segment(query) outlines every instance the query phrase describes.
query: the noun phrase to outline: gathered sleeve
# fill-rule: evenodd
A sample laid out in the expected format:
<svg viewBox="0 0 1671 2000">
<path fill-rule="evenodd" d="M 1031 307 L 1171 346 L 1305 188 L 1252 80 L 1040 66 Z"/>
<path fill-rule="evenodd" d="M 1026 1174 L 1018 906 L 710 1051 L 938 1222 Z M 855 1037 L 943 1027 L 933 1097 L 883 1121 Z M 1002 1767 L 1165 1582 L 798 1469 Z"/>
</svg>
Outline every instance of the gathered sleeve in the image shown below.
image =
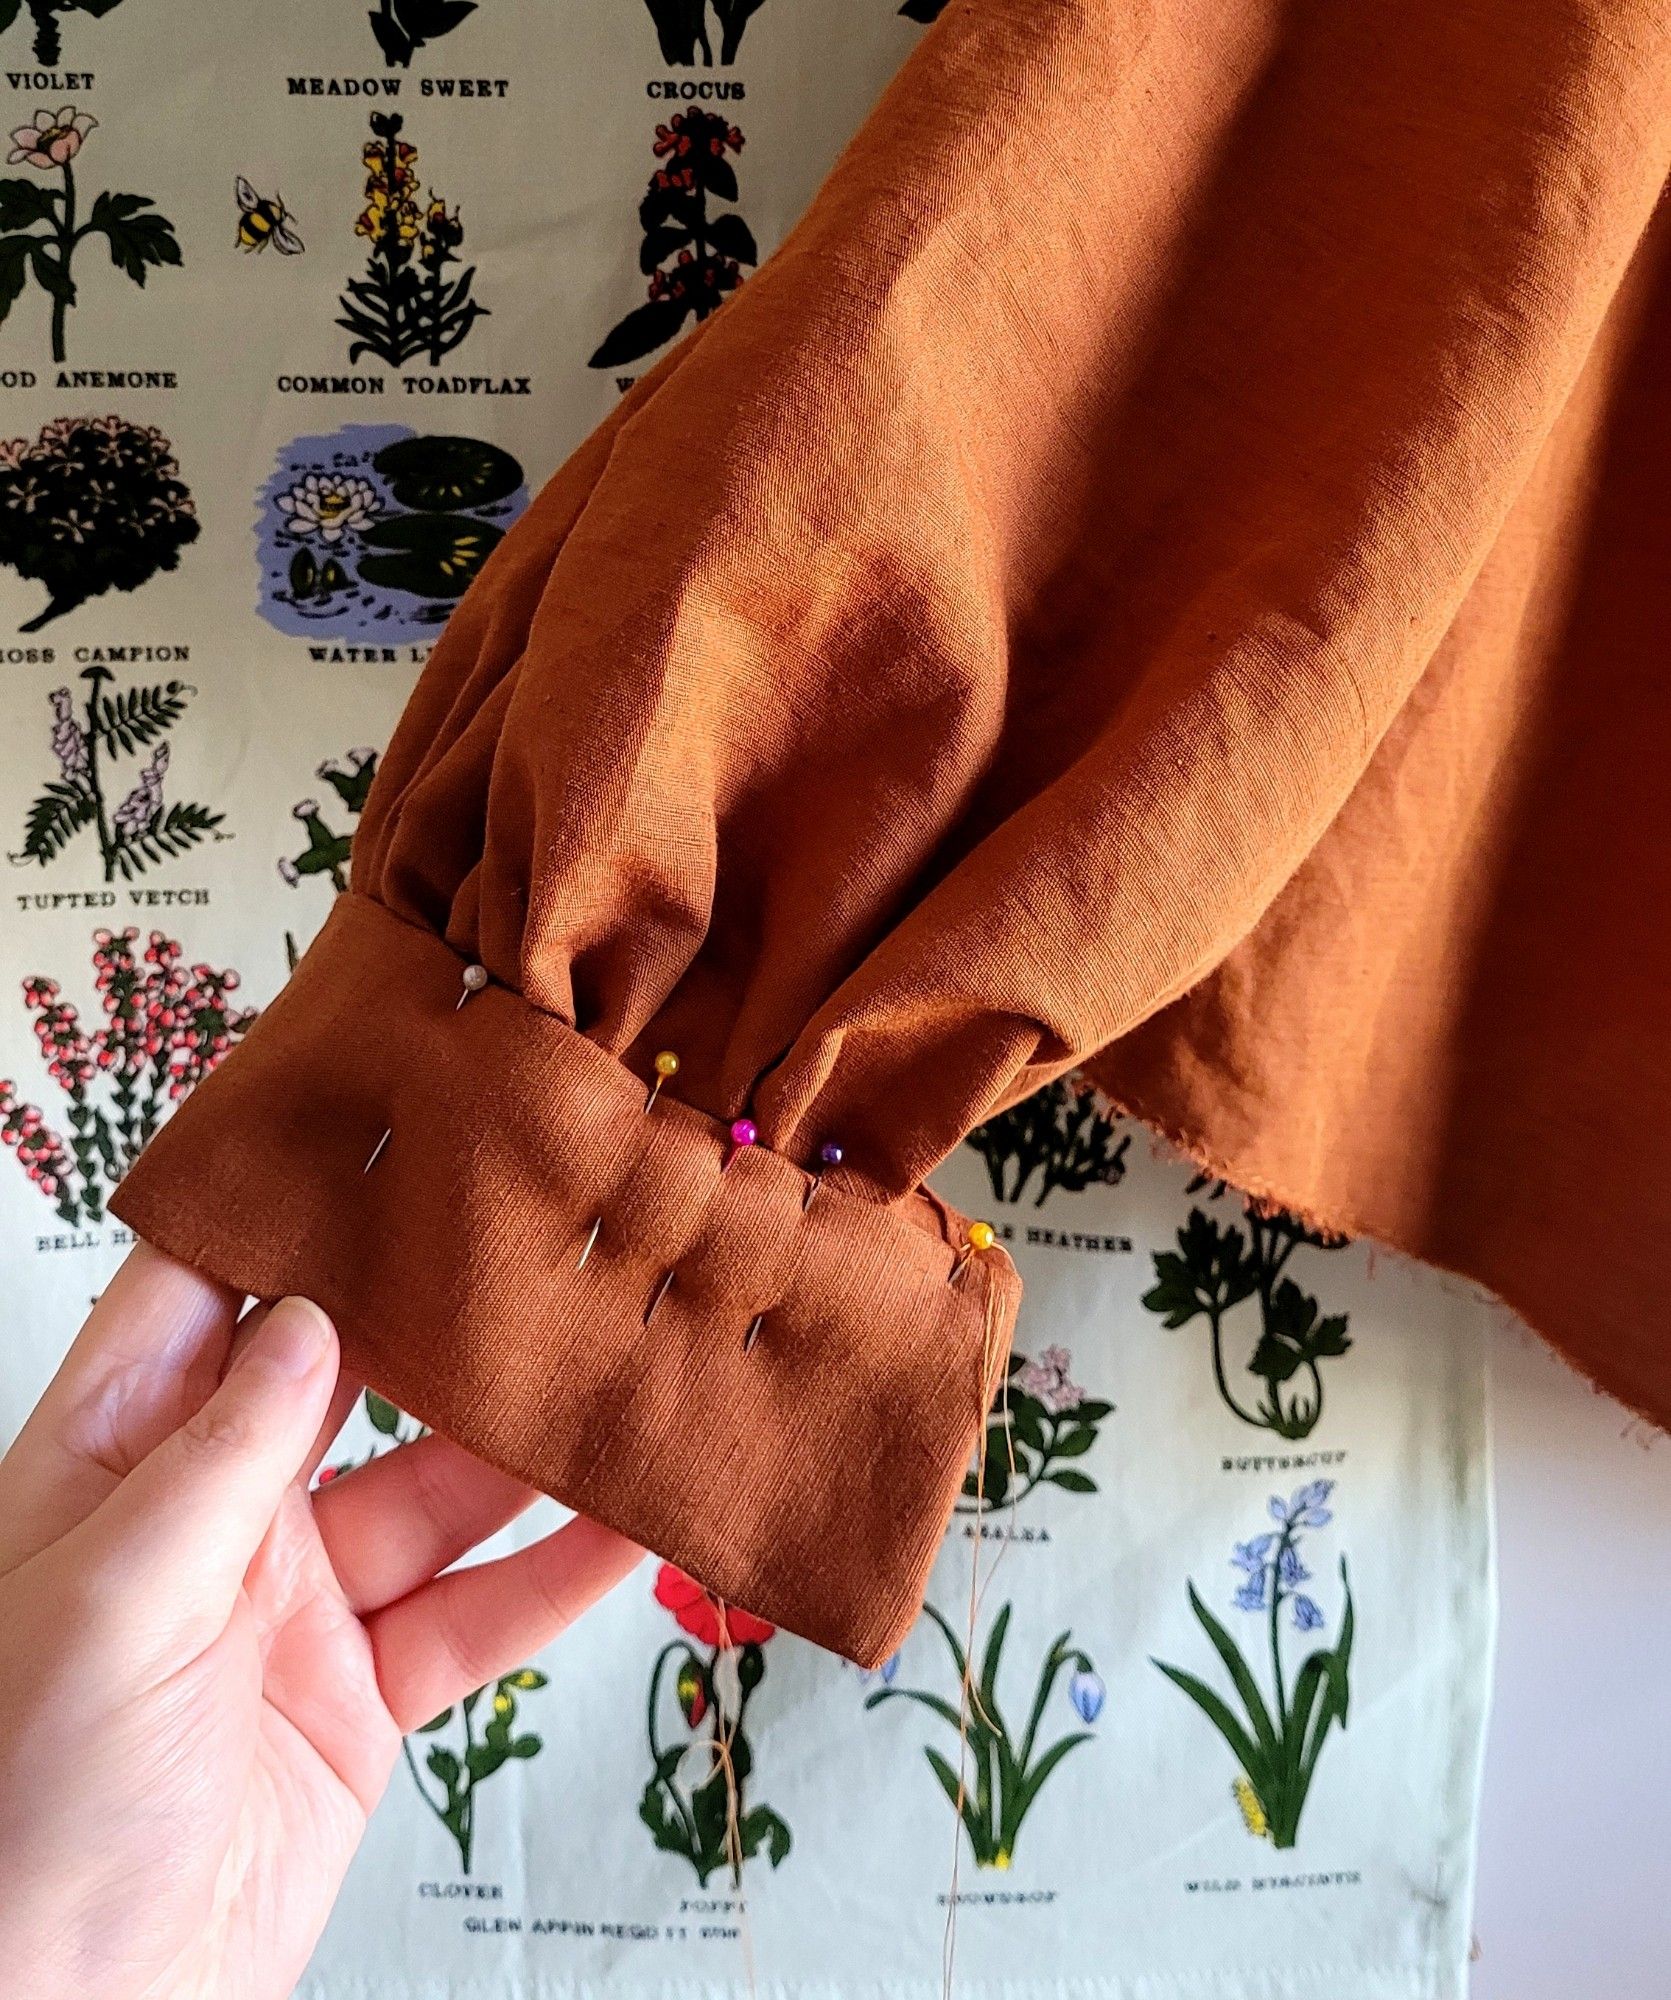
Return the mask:
<svg viewBox="0 0 1671 2000">
<path fill-rule="evenodd" d="M 1440 648 L 1572 393 L 1646 228 L 1668 159 L 1665 14 L 1647 0 L 1155 8 L 1127 0 L 951 0 L 782 248 L 625 397 L 511 529 L 443 632 L 380 767 L 355 843 L 351 885 L 277 1002 L 148 1148 L 112 1206 L 145 1237 L 254 1294 L 307 1293 L 337 1318 L 349 1367 L 422 1420 L 684 1566 L 718 1595 L 871 1664 L 887 1656 L 913 1617 L 1004 1360 L 1020 1289 L 1010 1260 L 921 1185 L 976 1123 L 1139 1028 L 1219 969 L 1316 853 Z M 1212 1038 L 1177 1036 L 1149 1072 L 1211 1072 Z M 1365 940 L 1364 1004 L 1396 1008 L 1399 976 Z M 1383 881 L 1393 951 L 1406 892 Z"/>
</svg>

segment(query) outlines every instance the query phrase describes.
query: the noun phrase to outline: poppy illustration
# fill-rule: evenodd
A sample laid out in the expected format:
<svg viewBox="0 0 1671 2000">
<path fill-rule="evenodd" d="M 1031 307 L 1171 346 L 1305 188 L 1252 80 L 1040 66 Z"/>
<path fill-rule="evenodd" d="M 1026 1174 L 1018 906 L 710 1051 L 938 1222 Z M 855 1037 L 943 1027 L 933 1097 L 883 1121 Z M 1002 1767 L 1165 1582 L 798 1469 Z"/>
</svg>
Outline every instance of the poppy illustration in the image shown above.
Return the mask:
<svg viewBox="0 0 1671 2000">
<path fill-rule="evenodd" d="M 659 1849 L 684 1857 L 702 1885 L 723 1868 L 740 1888 L 745 1861 L 764 1851 L 774 1870 L 787 1858 L 792 1844 L 789 1826 L 770 1807 L 749 1801 L 755 1762 L 745 1727 L 747 1712 L 766 1675 L 765 1646 L 776 1634 L 772 1624 L 724 1603 L 674 1565 L 663 1563 L 657 1572 L 654 1599 L 671 1613 L 684 1636 L 664 1645 L 652 1668 L 646 1723 L 653 1772 L 641 1797 L 639 1814 Z"/>
</svg>

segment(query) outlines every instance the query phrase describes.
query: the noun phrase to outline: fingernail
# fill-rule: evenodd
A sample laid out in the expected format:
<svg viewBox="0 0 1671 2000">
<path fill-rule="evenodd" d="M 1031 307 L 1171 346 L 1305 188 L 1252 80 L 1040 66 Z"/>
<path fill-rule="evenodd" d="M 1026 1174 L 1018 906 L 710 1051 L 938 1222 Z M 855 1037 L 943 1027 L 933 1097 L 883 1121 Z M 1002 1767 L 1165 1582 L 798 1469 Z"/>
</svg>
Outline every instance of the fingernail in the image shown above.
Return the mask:
<svg viewBox="0 0 1671 2000">
<path fill-rule="evenodd" d="M 271 1310 L 257 1342 L 268 1362 L 277 1372 L 296 1378 L 307 1377 L 318 1368 L 334 1332 L 331 1321 L 317 1305 L 304 1298 L 292 1296 L 280 1300 Z"/>
</svg>

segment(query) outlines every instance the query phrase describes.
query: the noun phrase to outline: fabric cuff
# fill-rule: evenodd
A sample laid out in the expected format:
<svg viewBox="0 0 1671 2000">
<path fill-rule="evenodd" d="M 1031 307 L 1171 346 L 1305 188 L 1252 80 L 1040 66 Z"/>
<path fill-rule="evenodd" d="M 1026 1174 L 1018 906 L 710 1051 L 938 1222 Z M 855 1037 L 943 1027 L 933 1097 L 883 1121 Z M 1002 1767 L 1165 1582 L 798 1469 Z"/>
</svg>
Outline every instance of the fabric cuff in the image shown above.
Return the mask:
<svg viewBox="0 0 1671 2000">
<path fill-rule="evenodd" d="M 895 1650 L 913 1619 L 1005 1360 L 1021 1286 L 1002 1249 L 963 1256 L 963 1220 L 926 1193 L 885 1205 L 823 1183 L 764 1144 L 734 1148 L 727 1125 L 662 1093 L 646 1114 L 647 1083 L 566 1023 L 491 982 L 462 1005 L 464 962 L 439 939 L 351 892 L 243 1043 L 157 1134 L 115 1195 L 112 1212 L 161 1249 L 258 1298 L 305 1294 L 334 1317 L 347 1369 L 429 1427 L 679 1565 L 719 1597 L 870 1666 Z"/>
</svg>

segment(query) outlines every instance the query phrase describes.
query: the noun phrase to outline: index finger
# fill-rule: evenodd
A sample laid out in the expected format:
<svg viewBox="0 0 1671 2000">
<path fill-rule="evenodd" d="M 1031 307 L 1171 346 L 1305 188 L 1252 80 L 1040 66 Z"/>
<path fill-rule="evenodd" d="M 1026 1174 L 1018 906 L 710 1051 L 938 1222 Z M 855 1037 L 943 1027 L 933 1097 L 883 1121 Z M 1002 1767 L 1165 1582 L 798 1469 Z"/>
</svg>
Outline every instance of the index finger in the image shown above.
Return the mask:
<svg viewBox="0 0 1671 2000">
<path fill-rule="evenodd" d="M 201 1408 L 222 1378 L 244 1297 L 142 1242 L 135 1245 L 96 1304 L 40 1401 L 0 1463 L 0 1574 L 57 1539 L 89 1515 L 139 1461 Z"/>
</svg>

